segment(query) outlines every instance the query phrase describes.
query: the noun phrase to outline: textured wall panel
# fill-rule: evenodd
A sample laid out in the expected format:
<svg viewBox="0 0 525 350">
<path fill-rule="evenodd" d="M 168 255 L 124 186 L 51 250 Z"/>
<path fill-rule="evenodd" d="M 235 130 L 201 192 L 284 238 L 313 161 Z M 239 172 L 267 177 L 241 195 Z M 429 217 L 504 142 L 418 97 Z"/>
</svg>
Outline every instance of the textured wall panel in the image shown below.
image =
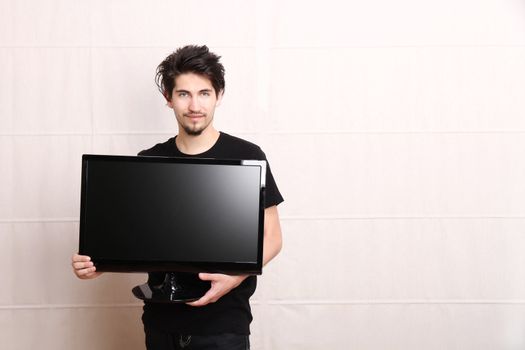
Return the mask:
<svg viewBox="0 0 525 350">
<path fill-rule="evenodd" d="M 3 330 L 0 334 L 0 342 L 12 350 L 41 349 L 97 349 L 104 350 L 125 349 L 134 350 L 144 349 L 144 337 L 140 319 L 141 307 L 77 308 L 52 308 L 20 309 L 8 310 L 0 308 L 0 325 Z"/>
<path fill-rule="evenodd" d="M 91 58 L 89 49 L 74 49 L 58 48 L 54 49 L 36 48 L 18 48 L 13 51 L 13 123 L 14 132 L 35 134 L 44 133 L 90 133 L 92 128 L 92 111 L 93 97 L 91 91 Z"/>
<path fill-rule="evenodd" d="M 271 155 L 274 167 L 278 172 L 279 183 L 288 199 L 283 211 L 285 215 L 305 216 L 400 217 L 445 216 L 523 216 L 525 208 L 525 184 L 522 180 L 525 175 L 525 141 L 521 134 L 379 134 L 320 134 L 274 135 L 265 137 L 263 142 Z"/>
<path fill-rule="evenodd" d="M 322 3 L 312 2 L 306 3 L 298 0 L 274 1 L 272 3 L 273 44 L 282 47 L 307 46 L 311 47 L 358 46 L 392 46 L 481 45 L 520 45 L 524 44 L 525 24 L 523 17 L 525 6 L 522 1 L 517 0 L 459 1 L 449 0 L 438 2 L 407 0 L 392 2 L 379 0 L 367 1 L 345 1 L 329 0 Z"/>
<path fill-rule="evenodd" d="M 231 48 L 217 48 L 216 50 L 222 57 L 222 61 L 226 71 L 225 76 L 226 84 L 224 96 L 220 106 L 216 109 L 215 114 L 214 125 L 220 130 L 242 132 L 260 132 L 264 127 L 266 121 L 260 118 L 259 112 L 262 107 L 258 102 L 257 98 L 261 93 L 257 78 L 257 68 L 256 64 L 257 54 L 256 50 L 249 48 L 229 49 Z"/>
<path fill-rule="evenodd" d="M 132 296 L 131 290 L 135 285 L 143 283 L 146 279 L 146 274 L 120 274 L 108 273 L 95 280 L 88 281 L 77 279 L 74 275 L 71 268 L 71 257 L 78 249 L 78 223 L 72 222 L 62 223 L 18 223 L 12 224 L 12 233 L 5 238 L 11 243 L 9 248 L 2 248 L 2 250 L 10 249 L 14 252 L 11 256 L 12 264 L 20 272 L 12 276 L 13 285 L 19 287 L 12 290 L 9 300 L 13 300 L 13 305 L 65 305 L 120 304 L 141 303 Z"/>
<path fill-rule="evenodd" d="M 2 281 L 2 288 L 0 288 L 0 305 L 11 305 L 13 302 L 13 294 L 17 289 L 14 283 L 13 273 L 17 266 L 14 255 L 18 253 L 13 250 L 13 224 L 9 223 L 0 223 L 0 274 L 5 277 Z"/>
<path fill-rule="evenodd" d="M 0 159 L 2 163 L 2 171 L 0 171 L 0 183 L 2 184 L 0 187 L 0 220 L 12 219 L 15 198 L 13 189 L 15 181 L 14 179 L 15 173 L 13 169 L 14 161 L 14 157 L 13 138 L 9 136 L 0 136 Z"/>
<path fill-rule="evenodd" d="M 16 195 L 16 199 L 12 205 L 13 214 L 15 219 L 37 219 L 71 217 L 78 217 L 80 200 L 81 154 L 90 152 L 91 146 L 91 136 L 15 136 L 13 142 L 13 172 L 15 180 L 13 186 L 13 191 Z"/>
<path fill-rule="evenodd" d="M 269 306 L 272 321 L 267 325 L 268 329 L 267 337 L 269 346 L 264 349 L 300 349 L 305 350 L 330 349 L 397 350 L 412 349 L 491 350 L 496 349 L 515 350 L 522 349 L 525 345 L 525 337 L 523 331 L 525 324 L 524 309 L 523 305 L 470 305 L 444 304 L 426 305 L 422 304 L 410 305 L 275 305 Z"/>
<path fill-rule="evenodd" d="M 151 147 L 158 143 L 161 143 L 176 135 L 176 130 L 171 133 L 163 134 L 152 134 L 140 135 L 142 134 L 135 135 L 131 134 L 119 135 L 94 135 L 94 144 L 93 153 L 100 154 L 132 155 L 137 155 L 138 152 Z"/>
<path fill-rule="evenodd" d="M 255 1 L 231 0 L 219 2 L 208 0 L 197 2 L 187 2 L 163 0 L 153 2 L 146 4 L 142 2 L 121 0 L 115 1 L 109 1 L 98 0 L 92 2 L 93 9 L 92 18 L 92 28 L 93 45 L 98 46 L 107 46 L 111 47 L 120 46 L 171 46 L 176 47 L 190 43 L 207 44 L 214 46 L 246 46 L 254 44 L 255 36 Z"/>
<path fill-rule="evenodd" d="M 154 83 L 155 71 L 158 64 L 170 51 L 169 49 L 115 48 L 99 48 L 93 50 L 93 103 L 95 132 L 104 133 L 134 131 L 148 132 L 167 129 L 174 130 L 173 119 Z"/>
<path fill-rule="evenodd" d="M 13 111 L 13 99 L 14 95 L 13 88 L 15 83 L 14 79 L 13 52 L 12 50 L 0 48 L 0 77 L 2 77 L 0 80 L 0 135 L 13 133 L 13 124 L 14 120 Z"/>
<path fill-rule="evenodd" d="M 90 22 L 91 9 L 90 2 L 75 0 L 71 1 L 67 0 L 56 0 L 34 1 L 29 0 L 13 1 L 8 0 L 10 4 L 8 15 L 14 19 L 11 24 L 12 32 L 12 42 L 6 44 L 18 46 L 55 46 L 59 47 L 64 46 L 85 46 L 90 44 Z"/>
<path fill-rule="evenodd" d="M 13 25 L 14 19 L 13 10 L 13 6 L 14 0 L 5 0 L 0 3 L 0 46 L 8 46 L 13 45 Z"/>
<path fill-rule="evenodd" d="M 339 301 L 430 300 L 458 300 L 466 302 L 473 300 L 522 300 L 525 293 L 525 280 L 519 277 L 525 275 L 525 257 L 522 253 L 525 249 L 525 219 L 428 219 L 408 220 L 404 219 L 362 220 L 285 220 L 283 222 L 284 242 L 282 254 L 265 269 L 259 288 L 264 299 L 284 302 L 302 300 L 335 302 Z"/>
<path fill-rule="evenodd" d="M 321 48 L 272 50 L 271 59 L 271 84 L 270 95 L 271 111 L 266 128 L 280 132 L 321 131 L 423 131 L 427 132 L 444 131 L 464 131 L 525 130 L 525 120 L 522 116 L 525 109 L 525 69 L 522 63 L 525 59 L 525 49 L 520 47 L 404 47 L 400 48 L 347 48 L 335 49 Z"/>
</svg>

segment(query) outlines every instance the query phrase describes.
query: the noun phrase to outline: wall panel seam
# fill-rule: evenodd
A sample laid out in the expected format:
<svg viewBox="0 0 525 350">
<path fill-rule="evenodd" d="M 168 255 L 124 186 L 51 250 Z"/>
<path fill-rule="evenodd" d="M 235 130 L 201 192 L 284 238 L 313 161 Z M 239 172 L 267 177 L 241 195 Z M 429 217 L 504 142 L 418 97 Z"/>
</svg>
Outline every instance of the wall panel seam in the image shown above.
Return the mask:
<svg viewBox="0 0 525 350">
<path fill-rule="evenodd" d="M 173 45 L 33 45 L 29 44 L 27 45 L 0 45 L 0 49 L 106 49 L 110 50 L 115 49 L 166 49 L 173 51 Z M 256 45 L 241 45 L 223 46 L 209 45 L 207 46 L 212 46 L 214 50 L 219 51 L 223 49 L 227 50 L 236 49 L 255 49 Z"/>
<path fill-rule="evenodd" d="M 474 49 L 479 48 L 488 48 L 492 49 L 501 48 L 525 48 L 525 44 L 440 44 L 411 44 L 413 45 L 406 44 L 404 45 L 401 44 L 397 45 L 274 45 L 269 48 L 274 51 L 297 50 L 317 50 L 321 51 L 328 50 L 364 49 L 423 49 L 427 48 L 431 49 L 440 48 L 454 48 L 461 49 L 470 48 Z"/>
<path fill-rule="evenodd" d="M 444 305 L 462 305 L 466 306 L 475 305 L 525 305 L 525 299 L 415 299 L 385 300 L 273 300 L 269 299 L 263 301 L 249 301 L 252 306 L 292 306 L 296 305 L 311 306 L 352 305 L 363 306 L 379 306 L 383 305 L 402 306 L 421 306 Z M 126 308 L 142 308 L 144 304 L 138 303 L 125 303 L 123 304 L 40 304 L 0 305 L 0 310 L 29 310 L 52 309 L 67 309 Z"/>
<path fill-rule="evenodd" d="M 308 135 L 508 135 L 506 134 L 518 135 L 525 134 L 525 130 L 511 130 L 438 130 L 434 131 L 428 130 L 339 130 L 335 131 L 329 130 L 324 131 L 320 130 L 277 131 L 264 131 L 266 132 L 235 130 L 228 130 L 228 133 L 234 134 L 257 135 L 274 135 L 278 136 L 287 135 L 295 136 Z M 80 132 L 47 132 L 0 132 L 1 137 L 10 136 L 18 136 L 22 137 L 27 136 L 49 137 L 64 136 L 92 136 L 92 131 Z M 109 132 L 99 131 L 94 132 L 96 136 L 140 136 L 173 135 L 173 132 L 160 131 L 113 131 Z"/>
<path fill-rule="evenodd" d="M 462 49 L 469 48 L 487 48 L 491 49 L 504 48 L 525 48 L 525 44 L 434 44 L 421 44 L 403 45 L 398 45 L 271 45 L 267 48 L 271 51 L 298 50 L 318 50 L 322 51 L 329 50 L 366 49 L 374 50 L 375 49 L 419 49 L 452 48 Z M 160 49 L 168 49 L 173 50 L 173 46 L 168 44 L 164 45 L 120 45 L 116 44 L 110 45 L 48 45 L 29 44 L 25 45 L 0 45 L 0 49 L 91 49 Z M 215 50 L 219 51 L 223 49 L 227 50 L 232 49 L 256 49 L 257 45 L 211 45 Z"/>
<path fill-rule="evenodd" d="M 130 308 L 143 307 L 143 304 L 135 303 L 127 303 L 125 304 L 37 304 L 7 305 L 1 305 L 0 310 L 27 310 L 50 309 L 75 309 L 98 308 Z"/>
<path fill-rule="evenodd" d="M 396 220 L 524 220 L 525 216 L 371 216 L 367 217 L 351 216 L 292 216 L 280 215 L 280 221 L 373 221 Z M 0 219 L 0 224 L 5 224 L 46 223 L 79 223 L 79 217 L 65 217 L 63 218 L 26 218 Z"/>
<path fill-rule="evenodd" d="M 525 299 L 401 299 L 397 300 L 393 299 L 388 299 L 386 300 L 268 300 L 266 305 L 368 305 L 372 306 L 375 305 L 525 305 Z"/>
<path fill-rule="evenodd" d="M 285 221 L 357 221 L 402 220 L 521 220 L 525 219 L 525 216 L 357 216 L 341 215 L 329 216 L 331 215 L 323 216 L 318 216 L 314 215 L 310 216 L 292 216 L 283 215 L 279 218 Z"/>
</svg>

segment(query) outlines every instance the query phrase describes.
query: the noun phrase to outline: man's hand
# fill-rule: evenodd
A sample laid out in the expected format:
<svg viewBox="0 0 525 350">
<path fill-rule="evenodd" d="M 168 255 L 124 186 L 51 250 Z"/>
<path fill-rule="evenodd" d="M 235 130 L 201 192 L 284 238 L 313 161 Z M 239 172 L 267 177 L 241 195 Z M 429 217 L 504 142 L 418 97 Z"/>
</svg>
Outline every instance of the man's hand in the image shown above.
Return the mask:
<svg viewBox="0 0 525 350">
<path fill-rule="evenodd" d="M 100 276 L 103 272 L 96 272 L 96 268 L 91 260 L 92 259 L 88 256 L 76 254 L 72 256 L 72 263 L 73 271 L 78 278 L 83 279 L 92 279 Z"/>
<path fill-rule="evenodd" d="M 206 281 L 211 281 L 211 287 L 206 294 L 196 301 L 186 304 L 197 307 L 204 306 L 210 303 L 213 303 L 220 299 L 223 296 L 238 286 L 248 277 L 247 275 L 241 276 L 234 276 L 219 274 L 199 273 L 199 279 Z"/>
</svg>

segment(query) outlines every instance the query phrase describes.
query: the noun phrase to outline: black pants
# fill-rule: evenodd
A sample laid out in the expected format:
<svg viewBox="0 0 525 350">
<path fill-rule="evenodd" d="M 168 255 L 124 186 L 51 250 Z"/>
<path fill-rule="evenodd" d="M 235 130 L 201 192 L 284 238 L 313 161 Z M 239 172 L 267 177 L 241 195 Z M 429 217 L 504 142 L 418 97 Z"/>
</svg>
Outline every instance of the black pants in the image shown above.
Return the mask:
<svg viewBox="0 0 525 350">
<path fill-rule="evenodd" d="M 187 350 L 250 350 L 249 336 L 245 335 L 229 334 L 225 334 L 209 336 L 183 335 L 156 331 L 146 330 L 146 346 L 147 350 L 178 350 L 182 349 Z"/>
</svg>

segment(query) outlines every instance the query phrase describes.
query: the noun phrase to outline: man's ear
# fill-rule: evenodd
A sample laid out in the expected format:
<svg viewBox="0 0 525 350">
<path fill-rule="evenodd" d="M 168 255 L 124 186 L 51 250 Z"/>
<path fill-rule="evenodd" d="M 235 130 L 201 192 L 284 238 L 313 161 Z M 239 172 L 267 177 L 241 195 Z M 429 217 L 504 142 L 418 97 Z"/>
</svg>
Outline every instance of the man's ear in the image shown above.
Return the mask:
<svg viewBox="0 0 525 350">
<path fill-rule="evenodd" d="M 217 95 L 216 107 L 220 105 L 222 101 L 224 92 L 224 90 L 221 90 Z"/>
<path fill-rule="evenodd" d="M 164 96 L 167 102 L 166 105 L 171 108 L 173 109 L 173 103 L 171 97 L 166 93 L 165 92 Z"/>
</svg>

